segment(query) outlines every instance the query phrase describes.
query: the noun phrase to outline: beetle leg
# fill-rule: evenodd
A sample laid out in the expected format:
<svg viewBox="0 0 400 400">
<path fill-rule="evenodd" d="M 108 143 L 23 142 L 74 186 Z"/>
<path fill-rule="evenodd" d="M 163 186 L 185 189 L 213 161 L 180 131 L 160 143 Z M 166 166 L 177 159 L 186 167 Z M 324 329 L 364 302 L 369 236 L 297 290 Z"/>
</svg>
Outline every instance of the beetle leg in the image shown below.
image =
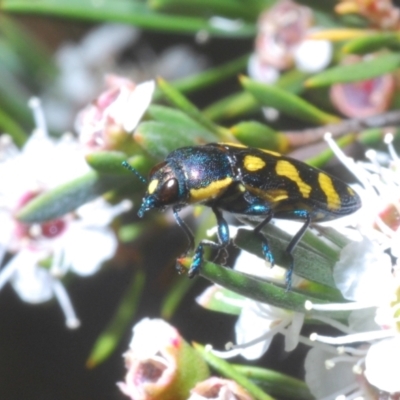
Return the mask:
<svg viewBox="0 0 400 400">
<path fill-rule="evenodd" d="M 173 207 L 173 214 L 177 224 L 185 233 L 188 239 L 188 247 L 185 253 L 184 252 L 185 255 L 194 249 L 194 236 L 192 232 L 188 226 L 186 224 L 180 217 L 178 213 L 180 209 L 179 207 Z"/>
<path fill-rule="evenodd" d="M 217 220 L 219 244 L 208 240 L 202 240 L 199 244 L 195 251 L 193 258 L 192 264 L 187 275 L 191 278 L 198 274 L 203 261 L 204 251 L 204 246 L 208 246 L 214 249 L 218 250 L 217 259 L 220 251 L 225 251 L 230 241 L 229 232 L 229 228 L 227 223 L 223 216 L 221 211 L 215 207 L 212 208 Z"/>
<path fill-rule="evenodd" d="M 265 219 L 254 228 L 253 232 L 260 241 L 261 239 L 262 247 L 262 251 L 265 259 L 266 259 L 270 262 L 271 266 L 273 266 L 275 261 L 272 253 L 269 247 L 267 238 L 261 233 L 261 229 L 272 220 L 273 214 L 269 213 Z"/>
<path fill-rule="evenodd" d="M 229 244 L 230 240 L 229 229 L 228 225 L 226 221 L 223 217 L 222 212 L 218 209 L 214 207 L 212 209 L 215 215 L 217 220 L 218 230 L 218 235 L 220 247 L 214 261 L 219 259 L 222 253 L 220 264 L 225 265 L 227 260 L 228 254 L 226 249 Z"/>
<path fill-rule="evenodd" d="M 292 213 L 296 216 L 294 217 L 306 220 L 300 229 L 292 239 L 286 249 L 286 252 L 290 258 L 290 266 L 286 274 L 286 283 L 287 291 L 289 291 L 291 287 L 292 281 L 292 276 L 294 268 L 294 259 L 292 255 L 292 252 L 305 233 L 311 222 L 311 218 L 309 212 L 305 210 L 297 210 Z"/>
</svg>

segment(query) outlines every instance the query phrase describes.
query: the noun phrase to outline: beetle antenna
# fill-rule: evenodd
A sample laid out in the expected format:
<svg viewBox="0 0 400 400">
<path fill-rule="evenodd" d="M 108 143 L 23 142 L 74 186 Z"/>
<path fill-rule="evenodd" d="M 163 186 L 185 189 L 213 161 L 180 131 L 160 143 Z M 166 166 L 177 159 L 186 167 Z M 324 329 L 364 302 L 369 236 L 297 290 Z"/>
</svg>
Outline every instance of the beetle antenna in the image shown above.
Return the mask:
<svg viewBox="0 0 400 400">
<path fill-rule="evenodd" d="M 123 161 L 122 164 L 123 168 L 124 167 L 135 174 L 140 180 L 141 182 L 145 184 L 147 183 L 147 179 L 142 175 L 133 167 L 126 161 Z"/>
</svg>

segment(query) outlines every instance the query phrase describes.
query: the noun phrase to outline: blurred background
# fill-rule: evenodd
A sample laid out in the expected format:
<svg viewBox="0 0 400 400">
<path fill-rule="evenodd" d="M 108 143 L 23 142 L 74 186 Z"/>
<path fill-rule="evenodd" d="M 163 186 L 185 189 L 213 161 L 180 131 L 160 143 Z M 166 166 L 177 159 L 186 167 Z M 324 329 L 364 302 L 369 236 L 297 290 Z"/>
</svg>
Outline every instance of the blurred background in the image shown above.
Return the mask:
<svg viewBox="0 0 400 400">
<path fill-rule="evenodd" d="M 398 103 L 398 40 L 397 36 L 396 2 L 392 3 L 393 26 L 386 26 L 364 12 L 345 12 L 339 9 L 337 1 L 298 1 L 312 13 L 311 21 L 279 38 L 283 42 L 288 41 L 287 48 L 275 50 L 263 34 L 262 21 L 269 9 L 279 3 L 271 0 L 252 0 L 247 3 L 234 0 L 195 2 L 189 0 L 73 1 L 7 1 L 0 2 L 0 131 L 21 148 L 38 125 L 27 103 L 32 96 L 40 98 L 50 137 L 59 138 L 67 133 L 76 138 L 79 134 L 76 119 L 77 113 L 105 91 L 105 74 L 115 74 L 139 83 L 161 76 L 184 94 L 211 121 L 219 126 L 231 129 L 244 121 L 253 121 L 256 126 L 286 134 L 286 139 L 279 137 L 275 150 L 285 152 L 303 160 L 309 160 L 348 181 L 355 178 L 324 152 L 327 148 L 321 139 L 300 139 L 299 131 L 360 116 L 367 117 L 395 110 Z M 186 237 L 168 214 L 148 215 L 142 222 L 136 215 L 145 187 L 132 190 L 109 197 L 112 203 L 123 197 L 133 199 L 133 208 L 120 214 L 111 226 L 118 240 L 115 254 L 103 263 L 101 269 L 89 276 L 66 274 L 63 281 L 81 324 L 78 329 L 68 329 L 55 298 L 35 304 L 23 301 L 11 284 L 5 282 L 0 292 L 0 398 L 10 400 L 124 399 L 116 385 L 124 376 L 123 354 L 129 342 L 133 324 L 146 316 L 167 318 L 188 342 L 211 343 L 218 349 L 234 338 L 236 316 L 211 312 L 199 306 L 194 300 L 210 283 L 201 278 L 190 281 L 176 273 L 175 260 L 186 248 Z M 332 85 L 344 85 L 334 77 L 329 85 L 302 86 L 306 79 L 330 67 L 340 65 L 349 54 L 359 58 L 374 52 L 393 56 L 393 67 L 378 66 L 364 96 L 349 86 L 338 94 L 332 92 Z M 276 104 L 266 104 L 248 93 L 238 79 L 239 75 L 250 76 L 252 80 L 278 86 L 319 108 L 323 115 L 311 110 L 309 118 L 300 108 L 291 113 Z M 252 363 L 283 372 L 300 379 L 304 378 L 303 363 L 307 348 L 301 344 L 291 353 L 284 353 L 282 337 L 275 337 L 273 345 L 262 358 Z M 303 28 L 309 31 L 313 26 L 317 32 L 327 29 L 367 31 L 375 28 L 375 37 L 369 41 L 361 33 L 340 38 L 333 33 L 323 38 L 330 46 L 305 51 L 304 55 L 289 55 Z M 346 127 L 339 135 L 351 156 L 361 157 L 367 145 L 382 149 L 383 124 L 376 131 L 352 136 Z M 101 361 L 93 361 L 94 344 L 108 328 L 123 304 L 132 304 L 121 318 L 112 348 Z M 208 214 L 197 210 L 182 213 L 195 231 L 197 241 L 214 224 Z M 3 168 L 0 172 L 0 186 L 5 178 L 18 180 L 21 171 Z M 6 265 L 16 253 L 2 241 L 0 254 L 4 254 L 2 265 Z M 343 47 L 359 37 L 358 48 L 344 54 Z M 239 250 L 232 247 L 229 251 L 228 265 L 233 265 Z M 97 247 L 82 240 L 79 244 L 82 253 Z M 362 108 L 370 102 L 379 105 L 372 112 L 363 114 Z M 153 101 L 166 105 L 165 97 L 156 92 Z M 272 65 L 270 58 L 278 60 L 282 55 L 282 65 Z M 151 164 L 162 159 L 156 151 L 158 158 L 151 154 Z M 378 90 L 373 102 L 371 92 L 376 86 Z M 4 147 L 0 147 L 0 160 L 5 157 Z M 387 86 L 382 76 L 391 75 Z M 304 57 L 313 65 L 304 67 Z M 215 71 L 208 80 L 205 71 Z M 250 138 L 246 144 L 258 143 Z M 135 153 L 129 150 L 126 157 Z"/>
</svg>

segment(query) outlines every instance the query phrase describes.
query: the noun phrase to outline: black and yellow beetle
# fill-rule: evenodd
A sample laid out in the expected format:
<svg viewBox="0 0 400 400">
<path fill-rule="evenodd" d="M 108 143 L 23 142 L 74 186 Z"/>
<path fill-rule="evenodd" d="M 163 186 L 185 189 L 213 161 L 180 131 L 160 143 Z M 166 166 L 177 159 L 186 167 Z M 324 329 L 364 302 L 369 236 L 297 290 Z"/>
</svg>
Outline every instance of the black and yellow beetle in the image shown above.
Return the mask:
<svg viewBox="0 0 400 400">
<path fill-rule="evenodd" d="M 290 242 L 286 250 L 292 261 L 287 277 L 287 285 L 290 287 L 293 264 L 292 252 L 311 222 L 326 221 L 350 214 L 357 210 L 361 204 L 359 196 L 346 184 L 322 171 L 297 160 L 267 150 L 252 148 L 237 144 L 211 143 L 205 145 L 179 148 L 171 152 L 164 161 L 154 167 L 150 172 L 147 191 L 138 213 L 141 218 L 145 212 L 154 208 L 163 209 L 168 206 L 172 206 L 175 220 L 187 234 L 189 241 L 189 249 L 194 249 L 194 236 L 177 213 L 186 205 L 199 203 L 212 208 L 217 220 L 219 243 L 206 240 L 202 240 L 195 250 L 192 264 L 188 274 L 192 277 L 198 273 L 203 260 L 204 246 L 209 246 L 218 250 L 225 249 L 230 242 L 228 225 L 221 212 L 226 211 L 234 214 L 245 215 L 259 221 L 253 232 L 261 239 L 264 257 L 273 264 L 274 258 L 269 248 L 267 239 L 260 231 L 272 218 L 276 218 L 305 221 L 303 225 Z M 126 163 L 125 167 L 137 172 Z"/>
</svg>

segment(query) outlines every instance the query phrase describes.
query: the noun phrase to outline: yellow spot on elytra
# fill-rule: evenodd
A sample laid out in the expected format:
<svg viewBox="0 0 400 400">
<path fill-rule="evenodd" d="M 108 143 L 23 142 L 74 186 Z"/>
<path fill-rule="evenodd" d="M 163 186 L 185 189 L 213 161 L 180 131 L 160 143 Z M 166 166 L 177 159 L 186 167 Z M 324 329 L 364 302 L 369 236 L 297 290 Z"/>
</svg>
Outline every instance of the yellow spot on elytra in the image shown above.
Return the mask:
<svg viewBox="0 0 400 400">
<path fill-rule="evenodd" d="M 247 155 L 244 159 L 244 165 L 245 169 L 252 172 L 257 171 L 261 169 L 266 165 L 265 161 L 258 157 L 257 156 Z"/>
<path fill-rule="evenodd" d="M 276 165 L 276 173 L 287 178 L 296 183 L 300 192 L 304 198 L 308 198 L 312 189 L 312 187 L 302 180 L 299 174 L 297 168 L 293 164 L 286 160 L 279 160 Z"/>
<path fill-rule="evenodd" d="M 354 191 L 351 187 L 347 187 L 347 189 L 348 193 L 352 196 L 355 196 L 355 192 Z"/>
<path fill-rule="evenodd" d="M 239 191 L 243 193 L 246 192 L 246 189 L 244 185 L 240 184 L 238 186 Z"/>
<path fill-rule="evenodd" d="M 226 178 L 219 180 L 211 182 L 207 187 L 196 189 L 190 189 L 190 203 L 194 203 L 199 202 L 206 200 L 210 200 L 217 197 L 230 185 L 232 181 L 232 177 L 226 177 Z"/>
<path fill-rule="evenodd" d="M 151 181 L 148 186 L 148 192 L 149 194 L 153 194 L 157 187 L 159 182 L 158 179 L 155 179 Z"/>
<path fill-rule="evenodd" d="M 327 175 L 321 172 L 320 172 L 318 176 L 318 180 L 320 187 L 326 196 L 327 200 L 327 204 L 329 209 L 339 209 L 341 205 L 341 202 L 340 197 L 335 189 L 331 178 Z"/>
</svg>

